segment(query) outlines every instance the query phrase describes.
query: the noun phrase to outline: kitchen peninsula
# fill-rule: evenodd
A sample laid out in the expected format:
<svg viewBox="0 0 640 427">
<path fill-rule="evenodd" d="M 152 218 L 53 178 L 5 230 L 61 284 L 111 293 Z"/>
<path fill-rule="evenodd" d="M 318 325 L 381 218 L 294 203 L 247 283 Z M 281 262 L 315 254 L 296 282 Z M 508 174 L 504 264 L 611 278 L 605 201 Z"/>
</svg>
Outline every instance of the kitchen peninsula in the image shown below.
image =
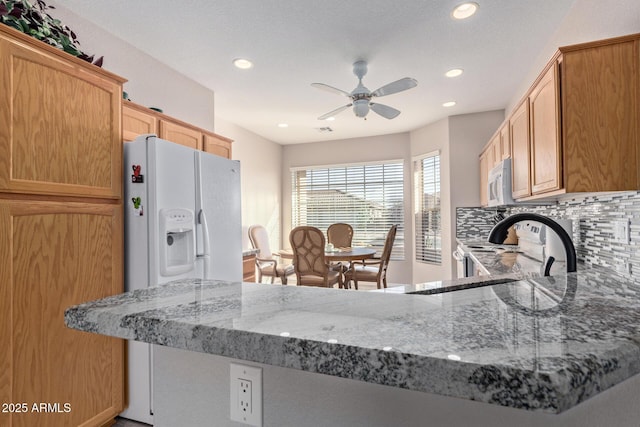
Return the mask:
<svg viewBox="0 0 640 427">
<path fill-rule="evenodd" d="M 430 419 L 435 424 L 582 426 L 637 425 L 640 415 L 637 397 L 640 386 L 640 285 L 603 269 L 593 268 L 554 277 L 524 280 L 429 295 L 413 295 L 401 293 L 434 287 L 418 285 L 379 293 L 289 286 L 190 280 L 119 295 L 69 308 L 64 317 L 69 328 L 155 344 L 155 421 L 160 426 L 187 419 L 197 425 L 216 419 L 216 425 L 236 425 L 229 420 L 229 361 L 259 365 L 264 369 L 264 425 L 419 425 L 420 420 Z M 513 274 L 472 280 L 476 281 L 514 278 Z M 460 285 L 456 280 L 441 285 Z"/>
</svg>

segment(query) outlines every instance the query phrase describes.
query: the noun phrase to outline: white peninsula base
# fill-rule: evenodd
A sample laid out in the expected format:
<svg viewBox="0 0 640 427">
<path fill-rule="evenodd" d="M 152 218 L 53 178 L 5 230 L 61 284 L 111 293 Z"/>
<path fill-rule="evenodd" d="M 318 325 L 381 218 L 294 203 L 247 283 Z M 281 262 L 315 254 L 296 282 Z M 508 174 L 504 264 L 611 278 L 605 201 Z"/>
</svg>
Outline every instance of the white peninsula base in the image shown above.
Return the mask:
<svg viewBox="0 0 640 427">
<path fill-rule="evenodd" d="M 302 427 L 340 426 L 357 427 L 421 426 L 528 427 L 601 427 L 605 426 L 636 427 L 640 425 L 640 375 L 635 376 L 558 415 L 521 410 L 490 404 L 385 386 L 228 358 L 209 354 L 193 352 L 162 346 L 154 346 L 154 427 L 188 426 L 241 426 L 229 418 L 229 366 L 231 362 L 261 367 L 263 371 L 263 426 Z"/>
</svg>

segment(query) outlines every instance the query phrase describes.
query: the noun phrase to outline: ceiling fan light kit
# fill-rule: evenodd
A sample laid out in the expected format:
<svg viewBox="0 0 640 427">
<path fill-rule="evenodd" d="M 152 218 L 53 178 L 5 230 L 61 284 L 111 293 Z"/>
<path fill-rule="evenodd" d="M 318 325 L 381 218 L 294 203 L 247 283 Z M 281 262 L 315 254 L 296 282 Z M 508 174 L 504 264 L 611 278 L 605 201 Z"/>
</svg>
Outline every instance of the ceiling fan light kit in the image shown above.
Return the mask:
<svg viewBox="0 0 640 427">
<path fill-rule="evenodd" d="M 416 87 L 418 82 L 415 79 L 406 77 L 383 86 L 372 92 L 363 85 L 362 79 L 368 70 L 366 61 L 358 61 L 353 64 L 353 72 L 359 80 L 357 87 L 350 93 L 322 83 L 312 83 L 313 87 L 351 98 L 351 103 L 338 108 L 318 117 L 318 120 L 324 120 L 334 116 L 346 109 L 353 106 L 353 111 L 357 118 L 365 118 L 369 112 L 371 110 L 388 119 L 393 119 L 399 115 L 400 111 L 392 107 L 382 104 L 371 102 L 372 98 L 386 96 Z"/>
</svg>

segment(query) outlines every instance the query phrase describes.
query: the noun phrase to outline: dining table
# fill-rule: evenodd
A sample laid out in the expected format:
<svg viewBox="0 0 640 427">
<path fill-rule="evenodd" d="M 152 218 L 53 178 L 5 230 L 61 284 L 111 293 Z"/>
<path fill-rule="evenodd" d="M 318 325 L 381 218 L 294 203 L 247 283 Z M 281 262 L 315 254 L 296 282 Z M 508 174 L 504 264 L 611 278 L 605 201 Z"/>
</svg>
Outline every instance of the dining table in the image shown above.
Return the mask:
<svg viewBox="0 0 640 427">
<path fill-rule="evenodd" d="M 334 262 L 342 261 L 349 262 L 373 258 L 377 251 L 373 248 L 367 247 L 350 247 L 348 248 L 336 248 L 329 251 L 325 250 L 325 257 L 327 261 Z M 284 259 L 293 259 L 293 249 L 285 249 L 278 252 L 279 256 Z"/>
</svg>

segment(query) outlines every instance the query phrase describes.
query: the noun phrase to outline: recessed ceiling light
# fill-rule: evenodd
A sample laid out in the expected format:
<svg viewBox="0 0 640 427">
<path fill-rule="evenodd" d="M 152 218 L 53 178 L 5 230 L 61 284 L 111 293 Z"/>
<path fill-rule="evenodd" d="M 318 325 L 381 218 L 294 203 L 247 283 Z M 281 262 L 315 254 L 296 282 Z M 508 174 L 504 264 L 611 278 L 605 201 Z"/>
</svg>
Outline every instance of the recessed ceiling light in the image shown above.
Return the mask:
<svg viewBox="0 0 640 427">
<path fill-rule="evenodd" d="M 288 124 L 286 123 L 280 123 L 279 122 L 278 127 L 283 128 L 287 128 L 288 126 Z"/>
<path fill-rule="evenodd" d="M 449 70 L 445 74 L 445 76 L 451 78 L 459 76 L 463 73 L 463 70 L 458 68 L 457 68 Z"/>
<path fill-rule="evenodd" d="M 240 69 L 247 69 L 252 68 L 253 64 L 250 60 L 242 58 L 238 58 L 233 60 L 233 65 Z"/>
<path fill-rule="evenodd" d="M 456 102 L 454 101 L 448 101 L 450 102 L 446 102 L 441 105 L 444 107 L 452 107 L 456 105 Z"/>
<path fill-rule="evenodd" d="M 475 14 L 479 6 L 476 2 L 469 2 L 463 3 L 455 7 L 450 15 L 455 19 L 459 19 L 459 20 L 468 18 L 474 14 Z"/>
</svg>

